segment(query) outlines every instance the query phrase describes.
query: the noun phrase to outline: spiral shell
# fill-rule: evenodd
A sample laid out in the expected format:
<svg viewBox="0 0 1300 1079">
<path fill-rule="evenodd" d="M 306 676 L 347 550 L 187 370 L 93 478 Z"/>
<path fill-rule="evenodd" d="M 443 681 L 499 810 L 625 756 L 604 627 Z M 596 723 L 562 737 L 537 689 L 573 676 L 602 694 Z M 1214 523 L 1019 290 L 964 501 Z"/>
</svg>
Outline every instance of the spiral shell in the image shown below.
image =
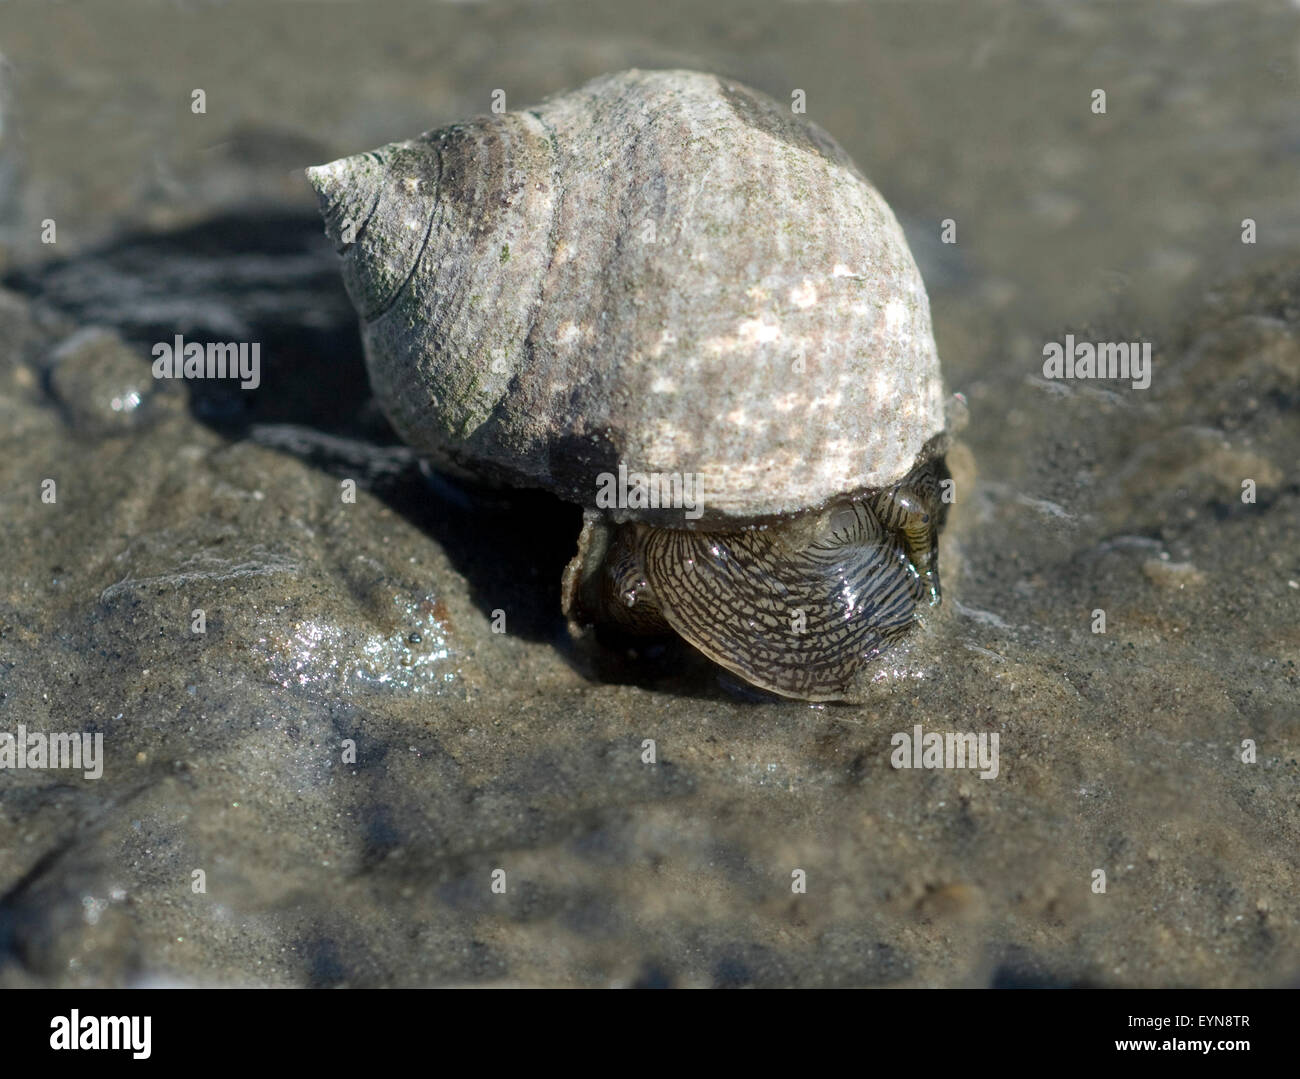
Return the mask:
<svg viewBox="0 0 1300 1079">
<path fill-rule="evenodd" d="M 694 475 L 704 487 L 704 513 L 692 520 L 675 507 L 621 508 L 616 515 L 689 528 L 728 526 L 827 505 L 833 498 L 894 484 L 913 467 L 926 442 L 943 429 L 943 390 L 926 293 L 898 223 L 883 200 L 829 135 L 764 96 L 722 77 L 685 71 L 630 71 L 602 77 L 531 109 L 476 119 L 309 170 L 361 321 L 372 388 L 400 436 L 440 463 L 514 485 L 538 487 L 593 508 L 601 474 Z"/>
</svg>

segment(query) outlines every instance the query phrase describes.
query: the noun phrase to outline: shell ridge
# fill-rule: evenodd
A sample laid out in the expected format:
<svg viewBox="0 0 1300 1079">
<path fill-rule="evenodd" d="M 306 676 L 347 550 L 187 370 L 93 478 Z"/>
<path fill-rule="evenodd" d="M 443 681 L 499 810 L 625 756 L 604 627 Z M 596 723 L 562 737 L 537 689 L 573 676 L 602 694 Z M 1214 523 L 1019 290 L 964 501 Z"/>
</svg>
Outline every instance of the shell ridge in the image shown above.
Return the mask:
<svg viewBox="0 0 1300 1079">
<path fill-rule="evenodd" d="M 380 184 L 376 189 L 373 201 L 363 220 L 357 227 L 353 243 L 359 243 L 374 219 L 383 195 L 383 188 Z M 371 151 L 366 155 L 375 157 L 380 164 L 387 165 L 385 159 L 376 151 Z"/>
<path fill-rule="evenodd" d="M 387 314 L 409 288 L 419 268 L 432 234 L 433 226 L 437 216 L 435 212 L 430 212 L 426 226 L 424 236 L 404 280 L 384 304 L 374 311 L 361 314 L 362 321 L 368 323 L 377 321 Z M 438 175 L 431 205 L 436 207 L 438 189 L 441 185 L 442 167 L 441 152 L 440 149 L 436 159 Z"/>
<path fill-rule="evenodd" d="M 555 260 L 562 196 L 558 134 L 553 124 L 537 108 L 525 110 L 544 130 L 550 151 L 551 213 L 546 235 L 546 263 L 537 277 L 536 292 L 532 299 L 527 325 L 521 338 L 523 355 L 522 362 L 512 375 L 509 386 L 513 390 L 519 385 L 523 372 L 535 366 L 536 336 L 541 322 L 542 300 Z M 500 414 L 505 407 L 499 403 L 493 414 Z M 546 467 L 550 470 L 549 461 Z"/>
<path fill-rule="evenodd" d="M 533 338 L 539 322 L 542 295 L 554 262 L 561 204 L 560 191 L 558 135 L 553 126 L 538 110 L 527 110 L 527 114 L 532 116 L 545 130 L 548 144 L 551 150 L 551 181 L 554 194 L 551 210 L 551 219 L 547 233 L 547 256 L 546 265 L 538 276 L 537 291 L 527 329 L 523 336 L 526 358 L 531 361 L 533 348 Z"/>
</svg>

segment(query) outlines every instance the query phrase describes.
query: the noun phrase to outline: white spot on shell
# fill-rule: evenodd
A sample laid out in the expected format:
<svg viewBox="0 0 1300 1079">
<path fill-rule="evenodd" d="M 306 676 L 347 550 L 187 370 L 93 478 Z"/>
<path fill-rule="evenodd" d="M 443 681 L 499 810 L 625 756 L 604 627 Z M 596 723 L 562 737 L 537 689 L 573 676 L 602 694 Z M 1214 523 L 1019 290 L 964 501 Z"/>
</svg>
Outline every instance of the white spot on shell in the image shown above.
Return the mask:
<svg viewBox="0 0 1300 1079">
<path fill-rule="evenodd" d="M 654 344 L 651 354 L 657 358 L 663 356 L 666 350 L 673 348 L 677 343 L 676 335 L 670 330 L 664 329 L 661 333 L 658 339 Z"/>
<path fill-rule="evenodd" d="M 781 335 L 780 324 L 773 320 L 751 319 L 742 321 L 737 328 L 737 336 L 742 347 L 770 343 L 779 339 Z"/>
<path fill-rule="evenodd" d="M 408 177 L 403 180 L 403 187 L 407 193 L 413 195 L 418 193 L 420 185 L 420 180 L 416 177 Z"/>
<path fill-rule="evenodd" d="M 908 314 L 906 306 L 897 300 L 890 300 L 885 307 L 885 319 L 887 327 L 892 330 L 897 330 L 906 323 Z"/>
<path fill-rule="evenodd" d="M 844 485 L 857 471 L 861 448 L 854 440 L 833 439 L 825 442 L 816 462 L 815 469 L 823 477 L 824 481 L 832 486 Z"/>
<path fill-rule="evenodd" d="M 759 346 L 769 344 L 781 338 L 780 323 L 766 315 L 759 318 L 743 320 L 739 323 L 735 335 L 709 338 L 702 343 L 705 349 L 716 354 L 729 354 L 737 352 L 751 351 Z"/>
<path fill-rule="evenodd" d="M 659 376 L 654 379 L 650 390 L 655 393 L 675 393 L 677 390 L 676 381 L 670 377 L 664 376 Z"/>
<path fill-rule="evenodd" d="M 818 300 L 818 294 L 814 284 L 810 279 L 805 279 L 802 284 L 790 290 L 789 297 L 791 303 L 802 309 L 806 309 L 815 305 Z"/>
<path fill-rule="evenodd" d="M 833 410 L 842 406 L 842 395 L 838 392 L 830 392 L 814 398 L 810 401 L 809 412 L 814 415 L 827 410 Z"/>
<path fill-rule="evenodd" d="M 647 454 L 649 459 L 662 463 L 664 469 L 673 469 L 678 467 L 681 460 L 695 452 L 695 439 L 690 433 L 679 428 L 667 420 L 660 420 L 654 425 L 647 443 Z"/>
</svg>

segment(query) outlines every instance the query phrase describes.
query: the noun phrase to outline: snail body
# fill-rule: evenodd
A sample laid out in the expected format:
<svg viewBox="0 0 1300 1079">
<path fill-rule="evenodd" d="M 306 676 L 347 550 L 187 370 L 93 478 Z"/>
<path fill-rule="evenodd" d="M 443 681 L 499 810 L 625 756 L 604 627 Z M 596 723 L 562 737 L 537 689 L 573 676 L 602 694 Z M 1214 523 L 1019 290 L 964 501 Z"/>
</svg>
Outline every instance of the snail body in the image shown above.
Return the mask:
<svg viewBox="0 0 1300 1079">
<path fill-rule="evenodd" d="M 669 626 L 707 655 L 765 689 L 810 700 L 844 697 L 865 663 L 915 622 L 918 609 L 938 601 L 937 555 L 945 398 L 924 287 L 897 220 L 831 137 L 755 91 L 717 76 L 681 71 L 632 71 L 604 77 L 528 110 L 481 118 L 309 170 L 361 324 L 371 386 L 398 434 L 443 469 L 507 484 L 545 489 L 588 510 L 578 556 L 565 574 L 565 607 L 571 619 L 659 633 Z M 649 478 L 651 492 L 697 491 L 697 498 L 608 498 L 612 476 Z"/>
</svg>

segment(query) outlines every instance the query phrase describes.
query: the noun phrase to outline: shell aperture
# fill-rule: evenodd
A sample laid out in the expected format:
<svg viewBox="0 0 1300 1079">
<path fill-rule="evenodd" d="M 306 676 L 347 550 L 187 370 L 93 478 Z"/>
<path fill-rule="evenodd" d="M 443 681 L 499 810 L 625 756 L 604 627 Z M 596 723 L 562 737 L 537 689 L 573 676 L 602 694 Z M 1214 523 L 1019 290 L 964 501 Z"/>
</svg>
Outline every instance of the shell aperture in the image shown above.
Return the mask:
<svg viewBox="0 0 1300 1079">
<path fill-rule="evenodd" d="M 763 689 L 808 701 L 850 698 L 862 668 L 912 627 L 926 604 L 937 605 L 940 595 L 935 538 L 943 508 L 936 487 L 941 464 L 932 462 L 917 469 L 904 484 L 865 498 L 843 500 L 801 519 L 767 528 L 715 533 L 636 526 L 639 563 L 660 615 L 674 630 L 711 659 Z M 643 593 L 635 598 L 643 612 L 652 599 Z M 653 624 L 644 612 L 638 618 L 647 625 Z M 915 527 L 924 516 L 924 530 Z"/>
</svg>

